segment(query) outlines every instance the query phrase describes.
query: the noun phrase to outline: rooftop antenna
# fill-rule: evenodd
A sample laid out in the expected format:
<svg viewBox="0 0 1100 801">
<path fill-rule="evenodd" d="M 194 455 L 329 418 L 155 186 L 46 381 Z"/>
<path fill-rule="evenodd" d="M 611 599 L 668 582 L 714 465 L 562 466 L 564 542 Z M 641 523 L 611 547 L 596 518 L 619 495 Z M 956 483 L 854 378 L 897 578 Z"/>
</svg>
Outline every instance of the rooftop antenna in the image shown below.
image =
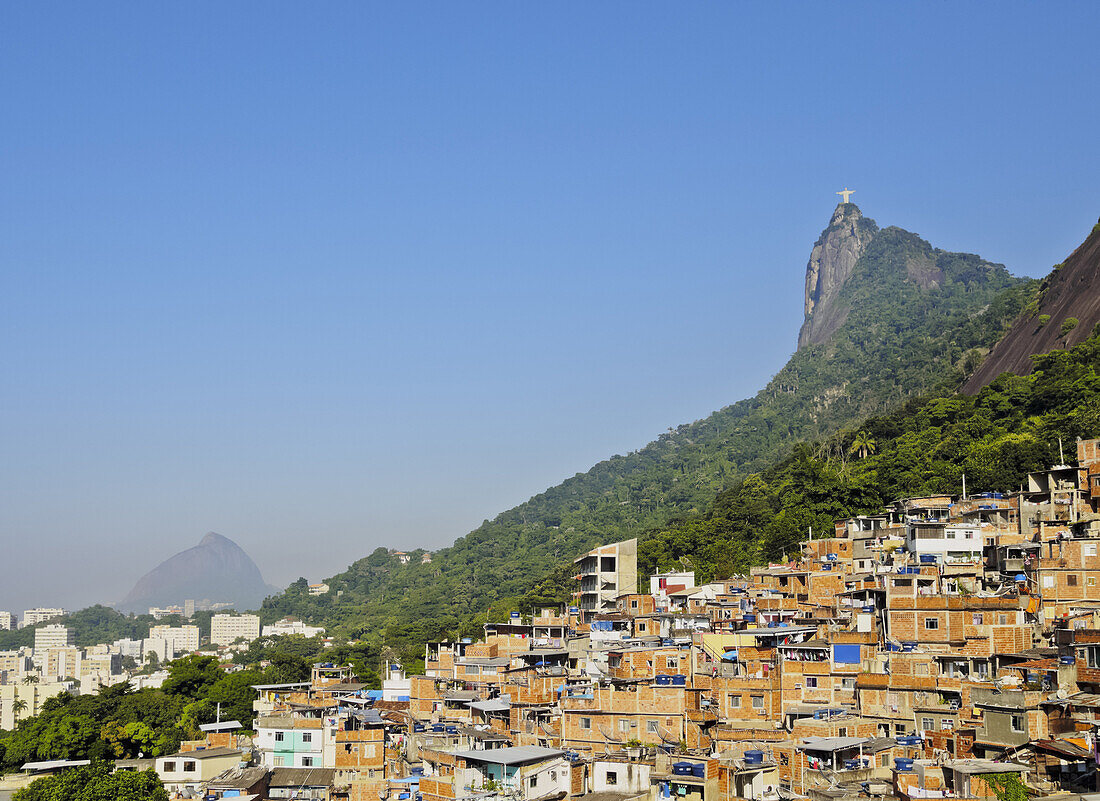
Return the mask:
<svg viewBox="0 0 1100 801">
<path fill-rule="evenodd" d="M 1059 450 L 1060 464 L 1063 465 L 1065 464 L 1063 449 L 1063 445 L 1061 436 L 1058 437 L 1059 446 Z"/>
<path fill-rule="evenodd" d="M 966 477 L 964 472 L 962 475 L 962 500 L 965 501 L 967 500 L 966 483 Z"/>
</svg>

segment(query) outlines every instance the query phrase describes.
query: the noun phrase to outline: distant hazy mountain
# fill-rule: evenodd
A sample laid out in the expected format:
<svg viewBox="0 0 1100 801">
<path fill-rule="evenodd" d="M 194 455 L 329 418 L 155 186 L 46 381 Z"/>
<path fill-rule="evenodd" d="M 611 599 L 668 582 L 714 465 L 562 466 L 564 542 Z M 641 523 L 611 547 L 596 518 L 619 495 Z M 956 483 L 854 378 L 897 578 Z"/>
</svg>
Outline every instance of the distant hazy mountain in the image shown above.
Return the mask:
<svg viewBox="0 0 1100 801">
<path fill-rule="evenodd" d="M 258 608 L 265 597 L 276 589 L 266 584 L 259 570 L 247 553 L 231 540 L 211 531 L 205 535 L 198 545 L 176 554 L 163 562 L 141 578 L 127 596 L 117 606 L 121 611 L 147 612 L 149 607 L 182 604 L 185 599 L 209 599 L 216 602 L 232 602 L 238 610 Z"/>
</svg>

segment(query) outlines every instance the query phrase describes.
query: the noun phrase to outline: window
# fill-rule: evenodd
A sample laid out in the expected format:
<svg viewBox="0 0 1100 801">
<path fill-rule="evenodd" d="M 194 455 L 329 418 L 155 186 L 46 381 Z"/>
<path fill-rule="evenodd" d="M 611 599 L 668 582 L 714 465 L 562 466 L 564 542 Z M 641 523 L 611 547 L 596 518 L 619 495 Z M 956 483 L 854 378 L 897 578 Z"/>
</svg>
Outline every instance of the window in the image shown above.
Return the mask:
<svg viewBox="0 0 1100 801">
<path fill-rule="evenodd" d="M 601 561 L 600 568 L 601 572 L 615 572 L 616 568 L 616 561 L 615 557 L 601 557 Z"/>
<path fill-rule="evenodd" d="M 536 789 L 537 785 L 537 776 L 532 776 L 529 780 L 529 789 Z"/>
<path fill-rule="evenodd" d="M 1097 545 L 1093 543 L 1094 544 L 1087 544 L 1083 545 L 1083 555 L 1086 557 L 1095 557 L 1097 554 Z"/>
<path fill-rule="evenodd" d="M 1001 614 L 998 618 L 998 625 L 1007 625 L 1007 615 Z"/>
<path fill-rule="evenodd" d="M 728 695 L 728 700 L 730 708 L 737 709 L 741 707 L 741 696 L 737 694 L 732 694 L 732 693 Z"/>
<path fill-rule="evenodd" d="M 679 660 L 673 657 L 666 658 L 666 667 L 671 669 L 678 668 Z"/>
<path fill-rule="evenodd" d="M 631 608 L 637 609 L 639 605 L 638 600 L 634 599 L 636 600 L 631 600 Z"/>
<path fill-rule="evenodd" d="M 972 618 L 972 625 L 983 625 L 983 617 L 982 613 L 973 613 Z"/>
<path fill-rule="evenodd" d="M 646 724 L 647 733 L 652 734 L 658 734 L 658 722 L 654 720 L 649 720 Z"/>
<path fill-rule="evenodd" d="M 764 709 L 764 695 L 752 695 L 751 698 L 751 704 L 754 709 Z"/>
<path fill-rule="evenodd" d="M 608 771 L 606 774 L 606 785 L 617 785 L 617 771 Z"/>
<path fill-rule="evenodd" d="M 916 664 L 914 667 L 915 675 L 922 676 L 927 676 L 929 673 L 929 666 L 926 664 Z"/>
<path fill-rule="evenodd" d="M 302 735 L 302 741 L 305 743 L 310 743 L 312 740 L 312 734 L 309 732 L 304 732 Z"/>
<path fill-rule="evenodd" d="M 856 680 L 854 677 L 842 678 L 842 689 L 854 691 L 856 688 Z"/>
<path fill-rule="evenodd" d="M 878 764 L 880 768 L 884 768 L 888 766 L 888 752 L 882 752 L 878 758 Z"/>
<path fill-rule="evenodd" d="M 847 727 L 838 727 L 838 737 L 846 737 L 848 733 Z"/>
<path fill-rule="evenodd" d="M 276 731 L 274 734 L 274 742 L 284 742 L 284 732 L 280 731 Z"/>
<path fill-rule="evenodd" d="M 581 717 L 579 723 L 581 729 L 590 730 L 592 727 L 591 718 L 585 717 Z"/>
<path fill-rule="evenodd" d="M 285 767 L 285 760 L 284 756 L 279 755 L 273 757 L 273 763 L 274 767 Z"/>
<path fill-rule="evenodd" d="M 1089 587 L 1096 587 L 1096 578 L 1091 576 L 1086 578 L 1086 585 Z"/>
<path fill-rule="evenodd" d="M 930 717 L 921 717 L 921 728 L 927 731 L 934 729 L 935 725 L 934 719 Z"/>
<path fill-rule="evenodd" d="M 1011 727 L 1014 732 L 1026 732 L 1026 725 L 1024 715 L 1020 714 L 1011 714 Z"/>
<path fill-rule="evenodd" d="M 927 630 L 937 630 L 939 627 L 939 622 L 937 618 L 924 618 L 924 628 Z"/>
<path fill-rule="evenodd" d="M 625 733 L 629 732 L 631 725 L 630 721 L 625 719 L 619 720 L 619 727 L 620 731 Z"/>
<path fill-rule="evenodd" d="M 303 756 L 302 759 L 302 767 L 313 767 L 313 757 L 309 756 Z"/>
<path fill-rule="evenodd" d="M 814 676 L 807 676 L 805 679 L 806 687 L 810 689 L 818 687 L 818 677 Z"/>
<path fill-rule="evenodd" d="M 173 761 L 168 761 L 163 764 L 163 769 L 166 773 L 170 773 L 175 772 L 176 768 L 176 763 Z"/>
<path fill-rule="evenodd" d="M 183 772 L 195 772 L 197 768 L 196 761 L 183 761 Z"/>
<path fill-rule="evenodd" d="M 1054 575 L 1042 575 L 1042 588 L 1054 588 Z"/>
</svg>

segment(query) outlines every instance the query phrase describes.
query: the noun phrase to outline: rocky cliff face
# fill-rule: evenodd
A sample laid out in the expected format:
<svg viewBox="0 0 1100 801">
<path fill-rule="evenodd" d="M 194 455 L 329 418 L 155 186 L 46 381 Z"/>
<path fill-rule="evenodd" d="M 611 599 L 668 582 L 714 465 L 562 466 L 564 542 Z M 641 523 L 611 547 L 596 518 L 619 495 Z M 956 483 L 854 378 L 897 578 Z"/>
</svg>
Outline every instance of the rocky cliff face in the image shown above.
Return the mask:
<svg viewBox="0 0 1100 801">
<path fill-rule="evenodd" d="M 865 218 L 854 203 L 841 203 L 837 207 L 828 226 L 814 245 L 807 267 L 805 290 L 805 319 L 799 334 L 798 347 L 823 343 L 843 324 L 850 309 L 838 295 L 878 228 L 872 219 Z"/>
<path fill-rule="evenodd" d="M 233 602 L 239 611 L 256 608 L 273 589 L 265 583 L 259 570 L 247 553 L 231 540 L 211 531 L 195 546 L 170 557 L 140 579 L 118 607 L 121 611 L 147 612 L 149 607 L 182 604 L 185 599 L 208 599 L 215 602 Z"/>
<path fill-rule="evenodd" d="M 962 391 L 973 395 L 1003 372 L 1024 375 L 1030 373 L 1033 367 L 1031 355 L 1044 354 L 1057 349 L 1073 347 L 1089 337 L 1100 320 L 1100 222 L 1095 229 L 1075 251 L 1042 282 L 1038 298 L 995 346 L 963 386 Z"/>
</svg>

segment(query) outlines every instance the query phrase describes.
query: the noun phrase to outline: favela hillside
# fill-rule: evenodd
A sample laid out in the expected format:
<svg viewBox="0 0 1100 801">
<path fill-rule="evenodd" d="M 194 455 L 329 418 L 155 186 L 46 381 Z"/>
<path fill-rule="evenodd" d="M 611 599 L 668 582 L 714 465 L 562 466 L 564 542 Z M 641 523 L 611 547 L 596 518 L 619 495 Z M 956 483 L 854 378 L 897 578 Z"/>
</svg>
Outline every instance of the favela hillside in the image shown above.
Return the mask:
<svg viewBox="0 0 1100 801">
<path fill-rule="evenodd" d="M 892 799 L 1076 800 L 1100 790 L 1097 761 L 1100 691 L 1100 320 L 1080 318 L 1021 370 L 977 381 L 975 370 L 1034 325 L 1057 293 L 1098 291 L 1066 277 L 1095 267 L 1097 230 L 1046 282 L 1027 282 L 976 256 L 941 251 L 900 228 L 880 228 L 845 198 L 813 247 L 806 273 L 805 317 L 796 354 L 761 393 L 561 484 L 439 551 L 379 549 L 324 582 L 301 579 L 251 611 L 194 599 L 129 615 L 107 607 L 30 609 L 0 633 L 0 790 L 21 801 L 67 798 L 294 798 L 401 801 L 760 801 Z"/>
</svg>

